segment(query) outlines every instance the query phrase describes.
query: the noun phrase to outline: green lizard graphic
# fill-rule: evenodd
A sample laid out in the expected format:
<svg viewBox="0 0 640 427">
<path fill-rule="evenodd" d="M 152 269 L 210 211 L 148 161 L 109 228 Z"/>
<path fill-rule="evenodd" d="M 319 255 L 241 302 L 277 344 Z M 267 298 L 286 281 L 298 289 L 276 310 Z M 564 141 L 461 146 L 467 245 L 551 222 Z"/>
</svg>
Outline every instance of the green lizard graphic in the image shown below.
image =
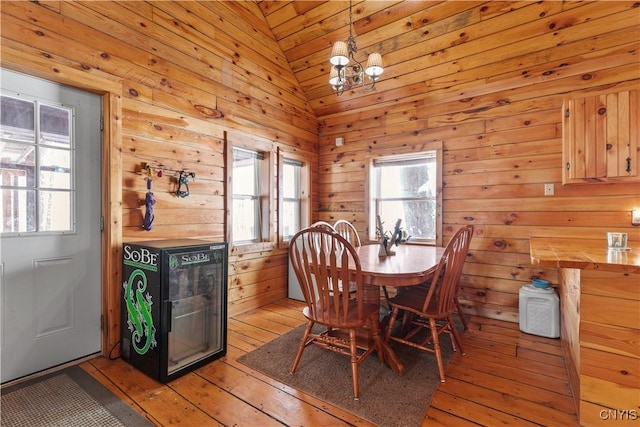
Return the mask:
<svg viewBox="0 0 640 427">
<path fill-rule="evenodd" d="M 131 274 L 128 281 L 123 284 L 125 291 L 125 298 L 128 315 L 128 328 L 132 333 L 132 342 L 134 350 L 139 354 L 143 355 L 151 348 L 155 348 L 157 344 L 155 337 L 155 333 L 156 329 L 154 325 L 151 313 L 152 301 L 151 295 L 147 294 L 143 294 L 147 287 L 147 278 L 144 272 L 139 269 L 135 269 Z M 134 283 L 136 284 L 135 297 L 134 296 Z"/>
</svg>

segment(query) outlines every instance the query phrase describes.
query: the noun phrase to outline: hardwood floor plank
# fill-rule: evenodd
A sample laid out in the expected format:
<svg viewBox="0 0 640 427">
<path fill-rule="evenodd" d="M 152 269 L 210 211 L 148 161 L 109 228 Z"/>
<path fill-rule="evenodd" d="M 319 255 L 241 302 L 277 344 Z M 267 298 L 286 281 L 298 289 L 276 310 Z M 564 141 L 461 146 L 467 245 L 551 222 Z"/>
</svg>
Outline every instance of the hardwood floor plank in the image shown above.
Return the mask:
<svg viewBox="0 0 640 427">
<path fill-rule="evenodd" d="M 474 347 L 483 349 L 502 354 L 506 354 L 514 356 L 516 355 L 516 348 L 512 345 L 498 342 L 490 341 L 490 337 L 475 334 L 471 329 L 466 331 L 464 335 L 463 345 L 468 352 L 468 347 Z"/>
<path fill-rule="evenodd" d="M 150 413 L 157 424 L 162 425 L 182 425 L 186 426 L 203 425 L 220 425 L 208 415 L 174 391 L 167 385 L 160 384 L 134 368 L 122 359 L 111 361 L 102 357 L 92 359 L 92 363 L 122 391 L 138 404 L 145 412 Z"/>
<path fill-rule="evenodd" d="M 233 331 L 229 331 L 227 339 L 228 348 L 231 347 L 235 347 L 241 349 L 246 352 L 253 351 L 265 343 L 252 337 L 241 334 L 236 333 Z"/>
<path fill-rule="evenodd" d="M 519 347 L 517 350 L 517 354 L 519 358 L 534 360 L 539 362 L 543 362 L 549 365 L 558 367 L 563 368 L 565 367 L 563 357 L 539 352 L 535 350 L 532 350 L 527 348 Z"/>
<path fill-rule="evenodd" d="M 432 399 L 431 407 L 435 408 L 447 413 L 454 414 L 458 417 L 466 421 L 473 420 L 473 423 L 483 426 L 494 426 L 499 425 L 525 427 L 539 427 L 539 425 L 513 415 L 506 412 L 494 409 L 488 406 L 476 403 L 472 400 L 463 398 L 440 390 L 440 387 Z M 426 416 L 431 414 L 429 409 Z"/>
<path fill-rule="evenodd" d="M 211 363 L 198 370 L 198 374 L 208 381 L 227 391 L 238 398 L 251 403 L 263 412 L 287 425 L 348 425 L 348 424 L 325 411 L 304 401 L 297 397 L 279 389 L 264 381 L 225 363 Z"/>
<path fill-rule="evenodd" d="M 316 407 L 321 408 L 334 416 L 351 424 L 360 426 L 369 425 L 367 421 L 362 419 L 347 411 L 329 404 L 316 397 L 290 387 L 259 372 L 251 370 L 249 367 L 237 361 L 237 357 L 241 357 L 239 352 L 236 356 L 225 361 L 230 365 L 269 384 L 270 385 Z M 291 363 L 292 361 L 285 361 L 285 363 Z"/>
<path fill-rule="evenodd" d="M 276 314 L 267 310 L 259 309 L 254 313 L 245 313 L 235 316 L 234 319 L 265 330 L 279 334 L 283 334 L 302 323 L 292 318 Z"/>
<path fill-rule="evenodd" d="M 546 337 L 539 336 L 531 334 L 524 333 L 518 329 L 515 329 L 511 327 L 505 327 L 500 325 L 490 324 L 482 324 L 479 329 L 483 332 L 487 332 L 511 336 L 516 338 L 521 337 L 529 341 L 543 344 L 546 346 L 555 346 L 561 348 L 561 343 L 560 339 L 550 339 Z"/>
<path fill-rule="evenodd" d="M 252 337 L 264 343 L 268 342 L 277 337 L 281 334 L 276 333 L 260 328 L 254 326 L 237 320 L 234 318 L 230 318 L 232 319 L 228 319 L 228 327 L 229 331 L 234 331 L 244 335 Z"/>
<path fill-rule="evenodd" d="M 497 391 L 448 377 L 445 383 L 441 384 L 438 390 L 447 393 L 465 398 L 473 402 L 518 418 L 542 425 L 565 426 L 575 427 L 576 419 L 575 414 L 569 414 L 559 411 L 548 406 L 517 397 L 513 395 Z"/>
<path fill-rule="evenodd" d="M 447 379 L 452 378 L 501 393 L 507 394 L 561 411 L 568 414 L 575 414 L 575 408 L 573 400 L 570 396 L 563 395 L 552 391 L 539 388 L 523 383 L 521 379 L 527 375 L 519 375 L 511 379 L 507 379 L 475 370 L 461 364 L 457 364 L 449 367 L 447 371 Z"/>
<path fill-rule="evenodd" d="M 545 373 L 540 373 L 524 370 L 513 366 L 509 363 L 498 362 L 476 357 L 473 355 L 467 355 L 464 362 L 465 366 L 476 371 L 485 373 L 511 380 L 515 379 L 519 382 L 541 388 L 546 390 L 553 391 L 566 396 L 571 396 L 571 391 L 568 384 L 565 379 L 561 379 L 550 376 Z"/>
<path fill-rule="evenodd" d="M 481 425 L 479 424 L 459 417 L 448 412 L 443 411 L 431 406 L 428 410 L 426 415 L 420 427 L 433 427 L 444 426 L 451 427 L 449 426 L 464 427 L 475 427 Z"/>
<path fill-rule="evenodd" d="M 257 425 L 266 427 L 271 426 L 282 426 L 282 423 L 277 421 L 269 415 L 261 411 L 245 401 L 240 399 L 215 385 L 195 373 L 190 373 L 171 382 L 171 388 L 205 412 L 222 425 L 228 426 L 231 425 Z"/>
<path fill-rule="evenodd" d="M 500 364 L 528 372 L 541 373 L 562 380 L 566 381 L 568 373 L 564 367 L 555 366 L 551 366 L 542 361 L 541 362 L 529 359 L 529 360 L 516 357 L 516 355 L 507 355 L 484 349 L 476 348 L 473 352 L 473 357 L 478 359 L 491 361 Z"/>
<path fill-rule="evenodd" d="M 218 425 L 259 426 L 342 425 L 370 427 L 371 423 L 332 405 L 253 370 L 237 361 L 239 357 L 305 322 L 301 313 L 303 302 L 284 299 L 228 319 L 227 355 L 166 384 L 161 384 L 149 378 L 121 359 L 114 360 L 98 357 L 81 365 L 86 371 L 156 425 Z M 558 340 L 524 334 L 515 323 L 471 316 L 469 330 L 462 334 L 466 355 L 454 354 L 445 372 L 447 380 L 438 387 L 421 425 L 460 427 L 507 425 L 518 426 L 578 426 L 567 376 Z"/>
<path fill-rule="evenodd" d="M 297 321 L 297 320 L 304 321 L 304 317 L 302 314 L 302 309 L 304 305 L 302 302 L 288 299 L 289 300 L 281 300 L 275 303 L 262 307 L 261 308 L 265 310 L 271 311 L 281 316 L 289 317 Z M 287 301 L 290 303 L 281 304 L 282 301 Z"/>
</svg>

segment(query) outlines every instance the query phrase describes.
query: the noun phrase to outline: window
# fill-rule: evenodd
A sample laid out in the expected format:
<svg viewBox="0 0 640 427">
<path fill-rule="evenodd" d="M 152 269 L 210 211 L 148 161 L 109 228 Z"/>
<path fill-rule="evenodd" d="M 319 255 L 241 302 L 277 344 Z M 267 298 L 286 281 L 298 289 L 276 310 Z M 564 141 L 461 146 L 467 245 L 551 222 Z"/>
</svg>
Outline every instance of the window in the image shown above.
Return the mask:
<svg viewBox="0 0 640 427">
<path fill-rule="evenodd" d="M 373 159 L 370 166 L 369 239 L 376 239 L 376 217 L 380 216 L 384 230 L 392 231 L 393 227 L 398 219 L 402 219 L 402 228 L 408 233 L 411 242 L 440 245 L 442 240 L 441 189 L 441 144 L 439 149 L 421 153 L 414 153 L 409 156 L 392 156 Z"/>
<path fill-rule="evenodd" d="M 271 143 L 263 141 L 234 135 L 234 145 L 227 141 L 227 180 L 228 184 L 227 195 L 228 213 L 227 218 L 227 240 L 230 244 L 232 251 L 239 253 L 253 252 L 273 249 L 275 237 L 271 207 L 271 190 L 274 186 L 273 169 L 271 163 L 275 157 L 271 155 Z"/>
<path fill-rule="evenodd" d="M 233 233 L 234 243 L 239 244 L 255 242 L 261 242 L 261 205 L 260 200 L 261 194 L 260 189 L 261 163 L 263 156 L 261 153 L 239 148 L 233 148 L 233 206 L 232 208 L 234 217 L 233 226 Z"/>
<path fill-rule="evenodd" d="M 48 105 L 39 101 L 3 95 L 1 99 L 0 114 L 0 125 L 2 152 L 0 163 L 0 186 L 2 194 L 2 208 L 0 212 L 1 230 L 4 235 L 44 232 L 74 232 L 75 225 L 73 212 L 74 200 L 74 181 L 72 164 L 73 160 L 72 109 L 58 105 Z"/>
<path fill-rule="evenodd" d="M 279 247 L 286 247 L 290 239 L 297 231 L 308 226 L 310 222 L 310 205 L 309 201 L 310 187 L 310 173 L 308 164 L 295 154 L 280 150 L 278 157 L 278 171 L 279 207 L 278 211 L 279 221 Z"/>
</svg>

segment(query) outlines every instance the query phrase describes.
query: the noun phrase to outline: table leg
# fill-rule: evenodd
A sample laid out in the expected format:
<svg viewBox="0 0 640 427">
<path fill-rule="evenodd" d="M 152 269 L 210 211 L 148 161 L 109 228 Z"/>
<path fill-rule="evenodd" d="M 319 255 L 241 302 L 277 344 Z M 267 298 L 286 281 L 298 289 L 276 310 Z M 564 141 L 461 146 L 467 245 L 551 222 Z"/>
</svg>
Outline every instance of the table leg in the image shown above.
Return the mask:
<svg viewBox="0 0 640 427">
<path fill-rule="evenodd" d="M 380 324 L 380 337 L 379 335 L 380 342 L 383 352 L 382 358 L 396 374 L 402 376 L 404 373 L 404 367 L 393 350 L 383 338 L 387 326 L 385 320 L 388 322 L 388 316 Z M 364 298 L 365 302 L 375 303 L 380 304 L 380 287 L 376 285 L 365 285 L 364 290 Z"/>
</svg>

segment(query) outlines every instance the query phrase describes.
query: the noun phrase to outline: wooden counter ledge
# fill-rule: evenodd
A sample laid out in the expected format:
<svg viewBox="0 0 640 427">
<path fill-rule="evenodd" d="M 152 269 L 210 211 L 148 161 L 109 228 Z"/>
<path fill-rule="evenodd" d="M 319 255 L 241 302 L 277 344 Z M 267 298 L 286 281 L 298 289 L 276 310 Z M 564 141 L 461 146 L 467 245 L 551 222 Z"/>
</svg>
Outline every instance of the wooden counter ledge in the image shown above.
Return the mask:
<svg viewBox="0 0 640 427">
<path fill-rule="evenodd" d="M 631 242 L 630 251 L 608 251 L 606 239 L 580 239 L 561 237 L 537 237 L 531 236 L 530 243 L 531 264 L 543 267 L 570 268 L 596 270 L 640 274 L 640 245 L 637 241 Z"/>
<path fill-rule="evenodd" d="M 637 411 L 640 401 L 640 288 L 640 229 L 629 227 L 623 230 L 608 230 L 604 228 L 566 227 L 530 228 L 530 255 L 532 264 L 544 268 L 557 269 L 561 317 L 561 344 L 580 425 L 585 427 L 626 426 L 638 426 L 639 418 L 611 421 L 602 416 L 610 411 L 627 409 Z M 629 251 L 608 251 L 606 235 L 607 231 L 627 231 Z"/>
</svg>

